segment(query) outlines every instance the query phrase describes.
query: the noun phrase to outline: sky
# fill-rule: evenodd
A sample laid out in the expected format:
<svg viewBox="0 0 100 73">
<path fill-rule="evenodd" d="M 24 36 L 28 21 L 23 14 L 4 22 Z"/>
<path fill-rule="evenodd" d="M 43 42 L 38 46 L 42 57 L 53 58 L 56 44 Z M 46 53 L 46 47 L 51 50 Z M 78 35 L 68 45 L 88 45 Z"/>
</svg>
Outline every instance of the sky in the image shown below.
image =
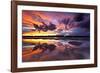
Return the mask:
<svg viewBox="0 0 100 73">
<path fill-rule="evenodd" d="M 48 11 L 50 12 L 46 11 L 39 11 L 27 10 L 23 10 L 22 13 L 22 24 L 23 28 L 22 33 L 23 31 L 23 36 L 40 36 L 45 35 L 43 36 L 53 35 L 57 35 L 76 36 L 76 35 L 81 36 L 89 36 L 90 32 L 89 34 L 90 30 L 90 14 L 88 13 L 79 13 L 63 12 L 56 12 Z"/>
</svg>

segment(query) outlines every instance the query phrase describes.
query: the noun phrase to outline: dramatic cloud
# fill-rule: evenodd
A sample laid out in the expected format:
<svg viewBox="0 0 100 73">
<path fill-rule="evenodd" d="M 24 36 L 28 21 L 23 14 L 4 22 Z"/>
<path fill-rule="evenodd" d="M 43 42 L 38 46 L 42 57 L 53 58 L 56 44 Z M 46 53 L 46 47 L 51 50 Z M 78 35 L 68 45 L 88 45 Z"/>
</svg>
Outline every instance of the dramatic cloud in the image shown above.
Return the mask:
<svg viewBox="0 0 100 73">
<path fill-rule="evenodd" d="M 90 15 L 87 13 L 76 13 L 60 12 L 56 12 L 40 11 L 34 11 L 28 10 L 30 11 L 26 10 L 23 10 L 22 15 L 22 22 L 23 26 L 26 26 L 24 27 L 23 28 L 23 32 L 25 32 L 24 35 L 27 34 L 28 31 L 33 31 L 33 32 L 37 31 L 41 31 L 46 32 L 50 31 L 54 33 L 55 33 L 55 35 L 61 34 L 65 35 L 63 34 L 67 35 L 71 35 L 76 36 L 74 32 L 76 32 L 76 31 L 77 30 L 73 31 L 75 30 L 72 31 L 72 29 L 75 29 L 73 28 L 77 29 L 78 30 L 80 28 L 84 29 L 85 30 L 84 33 L 82 33 L 85 36 L 86 33 L 87 35 L 90 30 Z M 80 31 L 82 30 L 78 31 L 77 32 L 78 33 L 79 33 L 78 35 L 82 34 L 80 33 L 80 32 L 84 32 L 83 31 L 84 30 Z M 70 31 L 73 32 L 73 35 L 72 33 L 70 34 Z"/>
</svg>

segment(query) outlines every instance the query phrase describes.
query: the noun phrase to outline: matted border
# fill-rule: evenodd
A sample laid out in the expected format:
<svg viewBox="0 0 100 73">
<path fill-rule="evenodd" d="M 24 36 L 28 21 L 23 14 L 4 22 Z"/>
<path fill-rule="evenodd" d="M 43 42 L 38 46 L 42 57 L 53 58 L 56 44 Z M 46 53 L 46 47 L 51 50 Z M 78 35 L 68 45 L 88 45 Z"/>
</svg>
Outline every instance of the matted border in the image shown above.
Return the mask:
<svg viewBox="0 0 100 73">
<path fill-rule="evenodd" d="M 97 65 L 97 6 L 89 5 L 83 5 L 69 4 L 52 3 L 37 2 L 25 1 L 12 1 L 11 4 L 12 2 L 11 6 L 12 4 L 11 9 L 11 16 L 12 14 L 11 19 L 11 23 L 12 21 L 11 26 L 11 49 L 12 47 L 11 52 L 11 70 L 12 72 L 27 71 L 34 71 L 45 70 L 49 70 L 64 69 L 79 68 L 94 67 L 98 66 Z M 17 43 L 18 37 L 18 32 L 17 32 L 18 30 L 17 25 L 18 27 L 17 22 L 18 24 L 17 19 L 17 6 L 19 5 L 21 5 L 26 6 L 24 5 L 31 6 L 37 6 L 52 7 L 56 7 L 69 8 L 73 8 L 88 9 L 93 9 L 94 11 L 94 49 L 95 47 L 94 54 L 94 62 L 93 64 L 89 64 L 75 65 L 68 65 L 54 66 L 40 67 L 31 67 L 25 68 L 27 67 L 23 68 L 18 68 L 18 64 L 17 60 L 18 60 L 17 58 L 18 52 L 17 48 L 18 50 L 17 46 L 18 42 Z"/>
<path fill-rule="evenodd" d="M 94 33 L 94 18 L 93 20 L 94 16 L 94 10 L 92 9 L 82 9 L 78 8 L 80 9 L 74 8 L 65 8 L 55 7 L 51 7 L 37 6 L 28 6 L 18 5 L 17 8 L 17 24 L 18 22 L 17 29 L 18 27 L 17 34 L 18 40 L 17 41 L 18 43 L 17 48 L 18 48 L 17 52 L 18 50 L 17 55 L 17 62 L 18 66 L 17 64 L 18 68 L 36 67 L 41 67 L 48 66 L 52 66 L 67 65 L 76 65 L 89 64 L 93 64 L 94 62 L 94 35 L 93 37 Z M 71 12 L 76 13 L 89 13 L 90 15 L 90 25 L 91 23 L 90 30 L 91 32 L 90 37 L 90 41 L 91 39 L 90 44 L 90 49 L 91 47 L 90 52 L 90 59 L 78 60 L 70 60 L 56 61 L 43 61 L 45 62 L 41 61 L 43 62 L 38 62 L 38 65 L 37 62 L 24 62 L 23 64 L 22 59 L 22 11 L 24 10 L 31 10 L 35 11 L 33 10 L 42 11 L 51 11 L 55 12 L 53 11 L 60 12 L 69 12 L 73 13 Z"/>
</svg>

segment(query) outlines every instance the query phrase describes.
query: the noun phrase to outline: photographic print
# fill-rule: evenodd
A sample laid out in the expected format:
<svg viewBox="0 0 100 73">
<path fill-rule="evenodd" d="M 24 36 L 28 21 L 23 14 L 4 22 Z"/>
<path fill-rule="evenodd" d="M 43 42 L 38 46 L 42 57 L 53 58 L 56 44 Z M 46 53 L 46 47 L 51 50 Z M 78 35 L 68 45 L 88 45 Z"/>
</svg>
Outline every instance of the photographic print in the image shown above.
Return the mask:
<svg viewBox="0 0 100 73">
<path fill-rule="evenodd" d="M 80 13 L 62 12 L 53 12 L 35 11 L 23 10 L 22 13 L 22 29 L 23 43 L 22 41 L 23 47 L 22 51 L 23 53 L 22 57 L 23 62 L 38 61 L 43 61 L 64 60 L 68 60 L 85 59 L 89 59 L 90 51 L 90 18 L 90 14 L 88 13 Z"/>
<path fill-rule="evenodd" d="M 47 70 L 66 69 L 77 68 L 96 67 L 97 65 L 97 37 L 96 39 L 97 32 L 96 27 L 97 29 L 97 15 L 96 10 L 97 12 L 97 7 L 92 5 L 78 5 L 70 4 L 50 3 L 32 2 L 26 1 L 12 1 L 12 46 L 11 65 L 12 63 L 11 70 L 13 72 L 32 71 Z"/>
</svg>

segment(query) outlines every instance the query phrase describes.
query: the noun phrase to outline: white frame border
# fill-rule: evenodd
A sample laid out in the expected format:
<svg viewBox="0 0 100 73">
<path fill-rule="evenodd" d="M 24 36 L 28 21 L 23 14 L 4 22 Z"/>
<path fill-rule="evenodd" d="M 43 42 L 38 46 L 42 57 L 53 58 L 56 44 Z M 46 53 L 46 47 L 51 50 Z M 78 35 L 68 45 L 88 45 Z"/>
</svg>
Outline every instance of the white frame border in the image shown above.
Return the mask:
<svg viewBox="0 0 100 73">
<path fill-rule="evenodd" d="M 28 6 L 18 5 L 17 8 L 18 11 L 17 12 L 18 19 L 17 17 L 18 20 L 17 21 L 18 24 L 17 25 L 18 30 L 17 31 L 17 37 L 18 35 L 17 40 L 18 44 L 17 45 L 17 65 L 18 63 L 17 67 L 20 68 L 35 67 L 42 67 L 53 66 L 68 65 L 75 65 L 90 64 L 94 64 L 94 44 L 93 46 L 94 42 L 94 10 L 92 9 L 83 9 L 79 8 L 81 9 L 77 8 L 65 8 L 51 7 L 37 6 Z M 47 11 L 51 11 L 66 12 L 71 12 L 86 13 L 90 13 L 90 25 L 91 23 L 90 30 L 90 59 L 84 60 L 73 60 L 67 61 L 69 60 L 59 61 L 54 61 L 40 62 L 36 63 L 38 62 L 26 62 L 22 63 L 22 10 L 32 10 Z"/>
</svg>

